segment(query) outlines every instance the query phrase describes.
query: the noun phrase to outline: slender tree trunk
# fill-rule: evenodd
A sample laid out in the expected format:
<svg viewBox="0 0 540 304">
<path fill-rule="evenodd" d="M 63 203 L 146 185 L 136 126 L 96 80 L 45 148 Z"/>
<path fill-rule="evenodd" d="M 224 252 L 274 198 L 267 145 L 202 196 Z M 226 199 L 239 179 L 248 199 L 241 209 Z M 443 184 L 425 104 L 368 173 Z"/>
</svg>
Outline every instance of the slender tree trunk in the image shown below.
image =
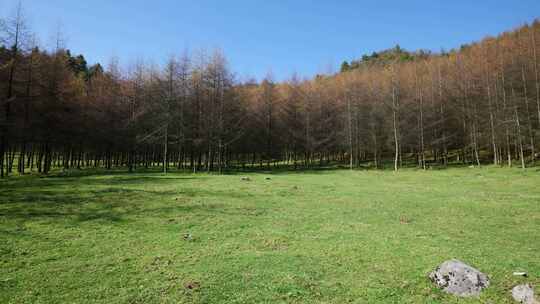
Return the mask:
<svg viewBox="0 0 540 304">
<path fill-rule="evenodd" d="M 438 64 L 438 90 L 440 109 L 441 128 L 442 132 L 443 159 L 444 166 L 447 166 L 448 162 L 448 152 L 446 134 L 446 123 L 445 108 L 445 104 L 443 96 L 443 82 L 441 72 L 440 61 Z"/>
<path fill-rule="evenodd" d="M 471 86 L 470 81 L 469 79 L 468 85 L 467 83 L 465 94 L 465 98 L 468 110 L 472 106 L 472 114 L 471 111 L 469 115 L 471 122 L 471 139 L 473 146 L 473 155 L 476 162 L 477 166 L 481 166 L 479 155 L 478 139 L 477 116 L 476 105 L 473 101 L 471 105 L 470 106 L 471 101 L 469 99 L 469 89 Z"/>
<path fill-rule="evenodd" d="M 353 144 L 352 123 L 352 119 L 351 100 L 350 96 L 346 96 L 347 101 L 347 105 L 348 125 L 348 131 L 349 151 L 349 169 L 352 170 L 353 168 Z"/>
<path fill-rule="evenodd" d="M 504 119 L 509 121 L 509 113 L 506 90 L 505 66 L 504 59 L 504 53 L 503 50 L 500 58 L 501 78 L 501 82 L 503 101 L 503 114 Z M 507 161 L 509 167 L 513 166 L 512 165 L 512 152 L 510 142 L 510 134 L 508 124 L 506 120 L 504 123 L 506 143 Z"/>
<path fill-rule="evenodd" d="M 537 115 L 539 129 L 540 127 L 540 83 L 538 67 L 537 49 L 536 42 L 536 29 L 533 25 L 530 30 L 531 34 L 533 57 L 533 62 L 535 77 L 536 98 L 537 110 Z"/>
<path fill-rule="evenodd" d="M 518 151 L 521 163 L 522 170 L 523 169 L 527 168 L 526 167 L 524 155 L 524 152 L 522 136 L 520 119 L 518 111 L 518 105 L 516 99 L 516 95 L 514 87 L 512 81 L 511 84 L 511 92 L 512 92 L 514 119 L 517 135 Z"/>
<path fill-rule="evenodd" d="M 394 79 L 394 75 L 392 75 L 392 107 L 393 117 L 394 149 L 395 147 L 394 156 L 394 171 L 398 172 L 398 164 L 400 156 L 400 150 L 399 148 L 400 146 L 398 130 L 399 130 L 398 123 L 398 110 L 399 108 L 398 99 L 396 95 L 396 88 Z"/>
<path fill-rule="evenodd" d="M 164 141 L 163 168 L 163 173 L 165 173 L 166 175 L 168 168 L 168 129 L 169 127 L 167 122 L 165 128 Z"/>
<path fill-rule="evenodd" d="M 424 170 L 426 169 L 425 154 L 424 131 L 424 112 L 423 97 L 423 93 L 419 82 L 417 68 L 415 65 L 415 83 L 417 96 L 419 103 L 419 119 L 420 151 L 420 155 L 419 160 L 421 168 Z"/>
<path fill-rule="evenodd" d="M 495 126 L 493 110 L 492 99 L 491 87 L 490 82 L 488 68 L 487 64 L 486 62 L 485 69 L 485 78 L 487 93 L 490 124 L 491 139 L 493 154 L 493 161 L 495 166 L 499 163 L 498 156 L 498 150 L 496 142 L 495 130 Z M 486 53 L 486 57 L 487 59 L 487 55 Z"/>
<path fill-rule="evenodd" d="M 524 66 L 523 65 L 521 70 L 522 74 L 522 82 L 523 86 L 524 98 L 526 114 L 526 119 L 528 132 L 531 148 L 531 159 L 534 163 L 536 151 L 535 153 L 535 144 L 534 133 L 532 127 L 532 123 L 530 117 L 530 110 L 529 103 L 527 86 Z"/>
</svg>

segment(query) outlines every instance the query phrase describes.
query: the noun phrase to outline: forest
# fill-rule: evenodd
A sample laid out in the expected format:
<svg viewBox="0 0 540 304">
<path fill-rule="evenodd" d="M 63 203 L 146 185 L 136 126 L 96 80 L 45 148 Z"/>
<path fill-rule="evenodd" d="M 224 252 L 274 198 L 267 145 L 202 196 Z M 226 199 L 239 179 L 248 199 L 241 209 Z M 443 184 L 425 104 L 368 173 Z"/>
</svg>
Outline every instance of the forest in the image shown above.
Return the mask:
<svg viewBox="0 0 540 304">
<path fill-rule="evenodd" d="M 88 65 L 83 55 L 73 54 L 59 41 L 53 50 L 41 48 L 20 11 L 0 22 L 0 172 L 2 177 L 31 172 L 46 174 L 55 168 L 128 168 L 130 172 L 140 168 L 158 167 L 165 171 L 172 169 L 215 172 L 252 168 L 310 168 L 318 166 L 338 165 L 350 168 L 387 168 L 416 167 L 424 169 L 454 165 L 534 166 L 539 155 L 540 125 L 540 82 L 539 75 L 540 21 L 448 51 L 407 51 L 398 46 L 343 64 L 340 72 L 306 79 L 293 74 L 287 81 L 275 81 L 271 75 L 260 81 L 239 81 L 221 50 L 183 52 L 169 58 L 161 65 L 141 61 L 121 68 L 118 57 L 107 64 Z"/>
</svg>

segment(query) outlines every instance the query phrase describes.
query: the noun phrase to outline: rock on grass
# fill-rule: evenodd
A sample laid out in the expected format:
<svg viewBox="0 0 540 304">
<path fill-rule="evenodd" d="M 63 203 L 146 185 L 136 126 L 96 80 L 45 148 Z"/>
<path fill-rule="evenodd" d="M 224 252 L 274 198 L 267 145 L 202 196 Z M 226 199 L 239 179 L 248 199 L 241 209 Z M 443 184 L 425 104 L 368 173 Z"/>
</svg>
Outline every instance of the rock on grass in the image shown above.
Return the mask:
<svg viewBox="0 0 540 304">
<path fill-rule="evenodd" d="M 485 274 L 474 268 L 458 260 L 450 260 L 443 263 L 430 273 L 429 278 L 440 288 L 446 292 L 461 297 L 466 297 L 479 296 L 481 291 L 489 286 L 489 278 Z"/>
<path fill-rule="evenodd" d="M 516 286 L 512 289 L 512 295 L 513 299 L 519 303 L 528 304 L 540 304 L 540 302 L 535 299 L 534 290 L 530 284 L 524 284 Z"/>
</svg>

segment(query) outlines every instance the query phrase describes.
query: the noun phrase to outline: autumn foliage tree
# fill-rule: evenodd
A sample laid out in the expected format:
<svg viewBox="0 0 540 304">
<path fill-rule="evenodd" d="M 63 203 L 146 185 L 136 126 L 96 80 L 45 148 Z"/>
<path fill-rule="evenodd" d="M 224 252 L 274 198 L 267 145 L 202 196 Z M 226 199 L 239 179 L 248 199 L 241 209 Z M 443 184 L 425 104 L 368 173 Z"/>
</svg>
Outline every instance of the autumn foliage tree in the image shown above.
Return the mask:
<svg viewBox="0 0 540 304">
<path fill-rule="evenodd" d="M 540 147 L 540 84 L 539 67 L 540 21 L 447 52 L 433 53 L 426 51 L 408 52 L 399 46 L 343 63 L 340 73 L 303 79 L 296 75 L 278 83 L 270 74 L 261 81 L 237 82 L 222 51 L 199 51 L 171 56 L 163 65 L 138 62 L 124 68 L 114 59 L 104 69 L 100 64 L 88 65 L 83 55 L 74 54 L 60 46 L 49 51 L 37 45 L 25 23 L 20 7 L 10 19 L 0 21 L 0 176 L 34 171 L 46 174 L 55 169 L 99 167 L 109 169 L 118 167 L 130 169 L 158 167 L 166 173 L 171 167 L 196 172 L 286 166 L 292 168 L 308 168 L 316 166 L 343 165 L 349 168 L 365 167 L 398 169 L 404 166 L 413 166 L 423 169 L 454 164 L 482 165 L 487 164 L 524 167 L 535 165 Z"/>
</svg>

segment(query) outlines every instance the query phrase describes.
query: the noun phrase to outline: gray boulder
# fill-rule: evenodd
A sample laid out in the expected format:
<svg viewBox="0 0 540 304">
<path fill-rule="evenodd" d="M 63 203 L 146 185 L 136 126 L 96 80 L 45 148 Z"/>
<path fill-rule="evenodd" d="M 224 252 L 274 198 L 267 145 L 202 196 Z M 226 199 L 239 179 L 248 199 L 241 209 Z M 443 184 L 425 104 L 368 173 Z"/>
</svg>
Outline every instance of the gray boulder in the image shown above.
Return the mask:
<svg viewBox="0 0 540 304">
<path fill-rule="evenodd" d="M 540 304 L 540 302 L 535 299 L 534 290 L 530 284 L 524 284 L 516 286 L 512 289 L 512 295 L 513 299 L 519 303 L 528 304 Z"/>
<path fill-rule="evenodd" d="M 444 262 L 429 274 L 429 278 L 440 288 L 446 292 L 461 297 L 466 297 L 479 296 L 480 292 L 489 286 L 489 279 L 485 274 L 474 268 L 458 260 L 450 260 Z"/>
</svg>

